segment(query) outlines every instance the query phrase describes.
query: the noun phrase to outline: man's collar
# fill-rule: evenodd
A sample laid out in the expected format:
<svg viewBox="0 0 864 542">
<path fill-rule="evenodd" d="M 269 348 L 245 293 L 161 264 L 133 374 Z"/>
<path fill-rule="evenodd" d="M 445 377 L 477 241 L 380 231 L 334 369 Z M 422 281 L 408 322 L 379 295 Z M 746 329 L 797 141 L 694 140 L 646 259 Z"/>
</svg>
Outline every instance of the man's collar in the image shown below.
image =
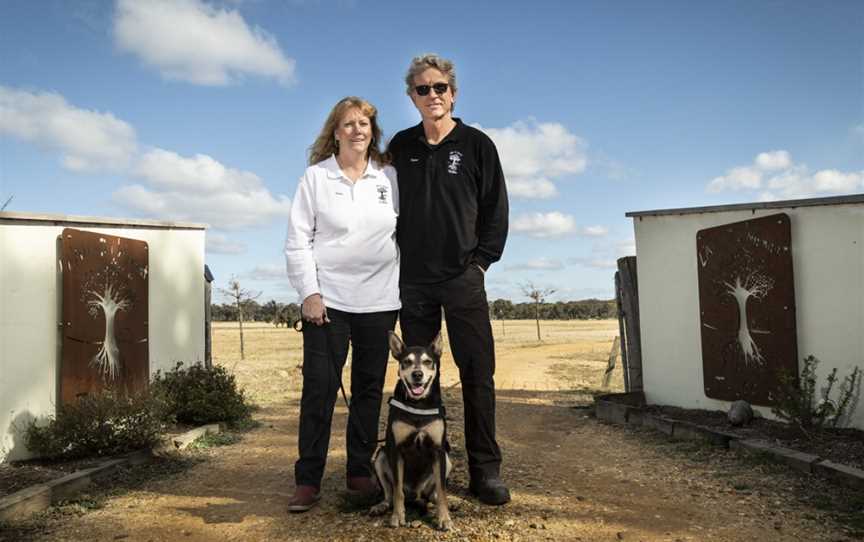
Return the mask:
<svg viewBox="0 0 864 542">
<path fill-rule="evenodd" d="M 464 131 L 464 125 L 460 118 L 453 117 L 455 124 L 453 128 L 439 143 L 433 146 L 439 146 L 449 141 L 459 141 Z M 422 120 L 415 128 L 415 136 L 423 142 L 424 144 L 429 145 L 426 139 L 425 130 L 424 131 Z"/>
</svg>

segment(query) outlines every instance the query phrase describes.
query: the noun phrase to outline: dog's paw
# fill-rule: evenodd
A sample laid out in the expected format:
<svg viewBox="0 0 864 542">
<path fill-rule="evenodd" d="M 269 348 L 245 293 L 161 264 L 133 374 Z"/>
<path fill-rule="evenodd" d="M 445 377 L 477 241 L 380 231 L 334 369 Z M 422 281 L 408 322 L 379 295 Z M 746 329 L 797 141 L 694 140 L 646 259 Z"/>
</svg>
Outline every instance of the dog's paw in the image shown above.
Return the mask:
<svg viewBox="0 0 864 542">
<path fill-rule="evenodd" d="M 453 529 L 453 525 L 452 521 L 449 516 L 437 518 L 436 522 L 436 526 L 438 530 L 445 531 L 450 531 Z"/>
<path fill-rule="evenodd" d="M 391 517 L 389 522 L 389 526 L 393 528 L 397 528 L 401 526 L 405 526 L 406 524 L 404 513 L 399 515 L 395 510 Z"/>
<path fill-rule="evenodd" d="M 383 501 L 371 507 L 368 513 L 371 516 L 379 516 L 385 514 L 389 508 L 389 504 L 387 501 Z"/>
</svg>

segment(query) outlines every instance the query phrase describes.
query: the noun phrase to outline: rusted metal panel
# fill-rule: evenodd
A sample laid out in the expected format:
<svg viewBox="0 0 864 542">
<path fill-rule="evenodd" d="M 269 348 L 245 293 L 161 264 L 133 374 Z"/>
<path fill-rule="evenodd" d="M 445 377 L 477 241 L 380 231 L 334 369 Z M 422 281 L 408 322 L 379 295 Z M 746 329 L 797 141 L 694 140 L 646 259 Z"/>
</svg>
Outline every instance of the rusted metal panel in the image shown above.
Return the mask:
<svg viewBox="0 0 864 542">
<path fill-rule="evenodd" d="M 131 393 L 146 388 L 149 381 L 148 310 L 148 285 L 149 263 L 147 242 L 68 228 L 63 230 L 58 264 L 62 277 L 62 312 L 63 346 L 60 370 L 60 394 L 62 402 L 67 403 L 80 396 L 110 388 L 122 393 Z"/>
<path fill-rule="evenodd" d="M 698 271 L 704 389 L 707 397 L 731 401 L 741 399 L 760 405 L 771 405 L 781 371 L 797 376 L 798 362 L 794 286 L 791 247 L 791 229 L 788 215 L 781 213 L 760 218 L 704 229 L 697 233 Z"/>
</svg>

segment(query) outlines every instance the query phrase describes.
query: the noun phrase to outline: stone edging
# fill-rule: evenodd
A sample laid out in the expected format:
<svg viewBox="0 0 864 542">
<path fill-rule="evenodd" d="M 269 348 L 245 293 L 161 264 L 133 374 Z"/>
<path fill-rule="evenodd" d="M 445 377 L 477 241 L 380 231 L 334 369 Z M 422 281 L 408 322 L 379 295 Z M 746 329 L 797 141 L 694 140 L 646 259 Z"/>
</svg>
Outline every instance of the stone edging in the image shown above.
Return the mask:
<svg viewBox="0 0 864 542">
<path fill-rule="evenodd" d="M 94 467 L 77 471 L 57 479 L 25 488 L 0 499 L 0 521 L 12 522 L 26 519 L 31 515 L 39 512 L 60 501 L 71 499 L 96 480 L 126 465 L 139 465 L 152 460 L 153 452 L 149 449 L 135 452 L 115 458 L 105 460 Z M 184 449 L 196 439 L 207 434 L 220 433 L 221 429 L 220 424 L 211 424 L 193 429 L 171 439 L 171 446 L 177 449 Z"/>
<path fill-rule="evenodd" d="M 646 412 L 642 407 L 644 400 L 640 403 L 640 394 L 627 393 L 598 396 L 594 398 L 597 419 L 608 423 L 636 425 L 650 428 L 661 432 L 669 436 L 674 440 L 693 440 L 706 441 L 721 447 L 769 457 L 774 461 L 784 463 L 801 472 L 816 474 L 836 483 L 855 489 L 864 490 L 864 470 L 823 459 L 815 455 L 771 444 L 764 440 L 744 439 L 734 434 L 690 422 L 677 420 Z"/>
<path fill-rule="evenodd" d="M 221 425 L 217 423 L 201 426 L 186 432 L 171 439 L 171 444 L 177 449 L 182 450 L 186 448 L 193 442 L 199 438 L 209 434 L 219 434 L 222 430 Z"/>
</svg>

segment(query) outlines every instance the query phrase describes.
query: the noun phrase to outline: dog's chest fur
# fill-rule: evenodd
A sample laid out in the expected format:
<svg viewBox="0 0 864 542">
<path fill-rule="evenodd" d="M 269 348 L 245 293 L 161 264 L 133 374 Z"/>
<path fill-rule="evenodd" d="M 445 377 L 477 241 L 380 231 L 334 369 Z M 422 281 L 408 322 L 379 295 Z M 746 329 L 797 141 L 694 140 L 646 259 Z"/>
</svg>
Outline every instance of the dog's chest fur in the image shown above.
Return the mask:
<svg viewBox="0 0 864 542">
<path fill-rule="evenodd" d="M 428 447 L 435 448 L 439 448 L 443 445 L 445 429 L 443 419 L 435 419 L 421 426 L 396 419 L 389 425 L 393 433 L 394 444 L 399 447 L 409 447 L 414 446 L 420 448 Z"/>
</svg>

